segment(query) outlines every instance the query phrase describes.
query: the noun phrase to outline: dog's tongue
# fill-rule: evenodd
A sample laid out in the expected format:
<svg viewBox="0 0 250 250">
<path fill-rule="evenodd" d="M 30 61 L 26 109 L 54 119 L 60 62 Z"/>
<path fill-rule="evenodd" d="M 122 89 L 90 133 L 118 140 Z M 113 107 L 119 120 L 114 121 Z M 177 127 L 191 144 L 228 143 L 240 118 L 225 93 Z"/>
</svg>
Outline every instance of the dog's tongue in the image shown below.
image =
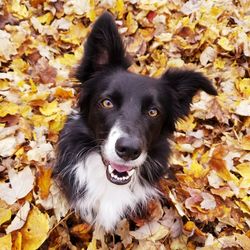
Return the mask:
<svg viewBox="0 0 250 250">
<path fill-rule="evenodd" d="M 129 166 L 121 165 L 113 163 L 110 162 L 111 167 L 117 171 L 120 172 L 125 172 L 131 170 L 131 168 L 127 167 Z"/>
</svg>

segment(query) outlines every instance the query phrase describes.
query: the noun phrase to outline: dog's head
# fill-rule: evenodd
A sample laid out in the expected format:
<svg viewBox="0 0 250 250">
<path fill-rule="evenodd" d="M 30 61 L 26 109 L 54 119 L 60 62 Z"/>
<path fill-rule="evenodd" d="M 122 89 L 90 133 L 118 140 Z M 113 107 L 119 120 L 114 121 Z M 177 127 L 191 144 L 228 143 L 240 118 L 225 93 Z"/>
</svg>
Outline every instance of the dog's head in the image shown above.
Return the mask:
<svg viewBox="0 0 250 250">
<path fill-rule="evenodd" d="M 169 149 L 166 139 L 174 130 L 176 121 L 188 114 L 193 96 L 201 89 L 212 95 L 216 95 L 216 91 L 208 80 L 200 73 L 184 70 L 169 70 L 158 79 L 139 75 L 126 71 L 130 64 L 114 21 L 111 15 L 106 12 L 95 23 L 85 45 L 85 53 L 77 72 L 77 77 L 82 83 L 79 104 L 81 114 L 87 122 L 95 140 L 101 151 L 103 161 L 107 168 L 107 178 L 115 184 L 128 184 L 135 173 L 150 182 L 154 182 L 166 172 L 166 160 Z"/>
</svg>

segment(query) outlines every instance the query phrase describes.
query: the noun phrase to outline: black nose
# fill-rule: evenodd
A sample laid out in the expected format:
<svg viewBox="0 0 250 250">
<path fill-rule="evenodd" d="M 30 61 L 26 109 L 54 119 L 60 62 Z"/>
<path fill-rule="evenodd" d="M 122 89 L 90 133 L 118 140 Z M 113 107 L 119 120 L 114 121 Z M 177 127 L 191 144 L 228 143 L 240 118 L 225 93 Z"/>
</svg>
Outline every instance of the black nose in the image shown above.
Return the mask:
<svg viewBox="0 0 250 250">
<path fill-rule="evenodd" d="M 142 151 L 141 148 L 139 140 L 135 138 L 124 137 L 120 137 L 116 142 L 115 149 L 118 156 L 127 161 L 130 160 L 134 160 L 137 158 L 138 158 Z"/>
</svg>

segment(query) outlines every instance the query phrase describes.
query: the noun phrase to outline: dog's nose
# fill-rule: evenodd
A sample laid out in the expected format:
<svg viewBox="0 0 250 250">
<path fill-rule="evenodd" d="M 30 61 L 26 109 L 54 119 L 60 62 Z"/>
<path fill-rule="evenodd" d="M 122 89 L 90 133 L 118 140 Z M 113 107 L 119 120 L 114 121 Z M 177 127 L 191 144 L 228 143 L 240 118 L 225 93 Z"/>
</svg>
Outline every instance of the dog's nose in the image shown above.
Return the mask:
<svg viewBox="0 0 250 250">
<path fill-rule="evenodd" d="M 134 160 L 137 158 L 138 158 L 142 151 L 141 149 L 139 140 L 135 138 L 124 137 L 120 137 L 116 142 L 115 149 L 118 156 L 127 161 L 130 160 Z"/>
</svg>

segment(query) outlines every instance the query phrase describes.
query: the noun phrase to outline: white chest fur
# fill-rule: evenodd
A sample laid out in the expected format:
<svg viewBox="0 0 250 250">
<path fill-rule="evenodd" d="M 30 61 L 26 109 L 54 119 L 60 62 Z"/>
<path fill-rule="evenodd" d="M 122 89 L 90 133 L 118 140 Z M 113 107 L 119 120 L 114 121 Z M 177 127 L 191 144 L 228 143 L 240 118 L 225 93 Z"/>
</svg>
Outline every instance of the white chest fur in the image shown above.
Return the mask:
<svg viewBox="0 0 250 250">
<path fill-rule="evenodd" d="M 82 218 L 92 224 L 93 223 L 104 228 L 107 231 L 113 230 L 116 224 L 125 213 L 129 209 L 133 211 L 138 203 L 145 203 L 148 199 L 159 196 L 155 188 L 147 186 L 143 186 L 140 184 L 136 175 L 133 178 L 127 185 L 117 185 L 110 182 L 106 176 L 106 168 L 103 163 L 100 154 L 96 153 L 91 153 L 84 162 L 80 162 L 74 166 L 74 172 L 76 179 L 76 183 L 73 184 L 80 189 L 84 187 L 86 188 L 83 198 L 78 199 L 74 205 L 76 210 L 79 211 Z M 96 216 L 97 217 L 93 217 L 93 211 Z"/>
</svg>

